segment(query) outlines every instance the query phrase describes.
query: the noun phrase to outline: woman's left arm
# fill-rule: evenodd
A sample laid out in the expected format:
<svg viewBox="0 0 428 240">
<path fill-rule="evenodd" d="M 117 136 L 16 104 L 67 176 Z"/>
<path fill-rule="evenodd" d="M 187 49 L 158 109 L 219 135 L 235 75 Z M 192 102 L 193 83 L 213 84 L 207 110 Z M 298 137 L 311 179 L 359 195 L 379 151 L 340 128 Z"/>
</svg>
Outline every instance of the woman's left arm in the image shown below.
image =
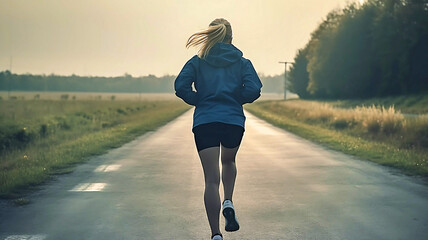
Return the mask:
<svg viewBox="0 0 428 240">
<path fill-rule="evenodd" d="M 243 84 L 241 94 L 241 104 L 251 103 L 260 97 L 261 90 L 262 86 L 262 84 L 250 60 L 245 59 L 242 71 L 242 78 Z"/>
<path fill-rule="evenodd" d="M 187 62 L 175 80 L 174 87 L 176 96 L 184 100 L 187 104 L 191 105 L 196 106 L 196 105 L 198 101 L 198 96 L 197 92 L 193 91 L 192 87 L 192 83 L 195 81 L 196 77 L 197 61 L 195 60 L 199 57 L 195 56 Z"/>
</svg>

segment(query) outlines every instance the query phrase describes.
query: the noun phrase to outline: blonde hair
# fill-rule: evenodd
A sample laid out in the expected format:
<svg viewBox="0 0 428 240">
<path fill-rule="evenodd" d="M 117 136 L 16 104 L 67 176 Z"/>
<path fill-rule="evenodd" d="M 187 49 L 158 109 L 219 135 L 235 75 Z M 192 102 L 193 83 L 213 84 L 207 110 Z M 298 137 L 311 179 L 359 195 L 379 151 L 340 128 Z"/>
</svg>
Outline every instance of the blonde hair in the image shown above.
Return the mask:
<svg viewBox="0 0 428 240">
<path fill-rule="evenodd" d="M 197 55 L 201 58 L 205 58 L 208 54 L 210 50 L 216 43 L 221 42 L 226 42 L 230 43 L 232 39 L 232 29 L 230 23 L 226 20 L 222 18 L 218 18 L 213 21 L 209 24 L 209 27 L 205 30 L 192 34 L 187 41 L 186 46 L 188 48 L 192 46 L 197 46 L 201 45 Z"/>
</svg>

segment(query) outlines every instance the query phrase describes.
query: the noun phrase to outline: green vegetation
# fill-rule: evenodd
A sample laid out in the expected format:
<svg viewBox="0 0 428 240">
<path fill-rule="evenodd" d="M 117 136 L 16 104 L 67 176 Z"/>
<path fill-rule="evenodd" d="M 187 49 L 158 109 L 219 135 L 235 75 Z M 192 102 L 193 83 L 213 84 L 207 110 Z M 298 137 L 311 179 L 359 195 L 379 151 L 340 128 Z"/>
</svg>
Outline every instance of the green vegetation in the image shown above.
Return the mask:
<svg viewBox="0 0 428 240">
<path fill-rule="evenodd" d="M 9 71 L 0 72 L 0 91 L 4 91 L 43 92 L 81 92 L 99 92 L 105 95 L 108 93 L 173 93 L 174 80 L 177 76 L 169 75 L 158 77 L 152 75 L 136 77 L 127 74 L 117 77 L 92 77 L 72 75 L 70 76 L 48 75 L 13 74 Z M 283 86 L 284 75 L 267 76 L 259 74 L 264 86 L 262 92 L 271 92 L 278 93 L 282 92 L 283 88 L 277 86 Z M 41 99 L 40 94 L 33 94 L 26 99 Z M 60 96 L 66 100 L 75 97 L 68 94 Z M 6 96 L 5 99 L 16 100 L 20 97 L 12 96 Z M 111 101 L 116 97 L 113 95 Z M 1 95 L 0 100 L 2 100 Z"/>
<path fill-rule="evenodd" d="M 167 75 L 160 77 L 152 75 L 137 77 L 127 74 L 122 75 L 124 76 L 112 77 L 84 76 L 70 75 L 72 76 L 46 75 L 18 74 L 11 73 L 10 71 L 0 72 L 0 91 L 51 91 L 74 92 L 117 92 L 140 93 L 173 93 L 173 83 L 176 76 Z"/>
<path fill-rule="evenodd" d="M 324 99 L 324 101 L 307 101 L 303 100 L 260 102 L 247 107 L 248 110 L 274 124 L 293 132 L 331 147 L 381 164 L 398 167 L 407 173 L 428 176 L 428 95 L 428 59 L 426 55 L 428 48 L 428 6 L 425 1 L 415 0 L 369 0 L 361 4 L 355 2 L 349 3 L 345 8 L 332 10 L 323 22 L 312 32 L 310 40 L 302 49 L 298 50 L 288 76 L 288 89 L 298 94 L 301 99 Z"/>
<path fill-rule="evenodd" d="M 0 91 L 5 91 L 42 92 L 99 92 L 104 94 L 109 93 L 173 93 L 174 80 L 177 76 L 169 75 L 158 77 L 151 75 L 138 77 L 134 77 L 128 74 L 116 77 L 108 77 L 82 76 L 72 75 L 70 76 L 48 75 L 16 74 L 9 71 L 0 72 Z M 278 93 L 282 92 L 283 88 L 277 86 L 283 86 L 284 75 L 267 76 L 259 74 L 264 86 L 262 91 Z M 41 99 L 39 94 L 35 94 L 26 99 Z M 20 98 L 15 96 L 6 96 L 5 99 L 15 100 Z M 65 94 L 62 96 L 65 100 L 72 97 L 71 95 Z"/>
<path fill-rule="evenodd" d="M 104 153 L 107 149 L 117 147 L 148 131 L 153 130 L 186 111 L 189 107 L 180 101 L 143 101 L 139 102 L 133 101 L 67 101 L 35 100 L 31 101 L 16 100 L 12 101 L 0 101 L 0 197 L 18 197 L 22 190 L 45 181 L 52 175 L 72 171 L 74 164 L 85 161 L 89 156 Z"/>
<path fill-rule="evenodd" d="M 304 137 L 337 150 L 385 165 L 396 167 L 401 169 L 406 173 L 410 174 L 428 176 L 428 115 L 405 117 L 392 106 L 387 108 L 383 106 L 358 106 L 354 108 L 343 108 L 346 104 L 338 102 L 322 102 L 303 100 L 289 100 L 287 101 L 268 101 L 260 102 L 247 106 L 247 110 L 273 124 Z M 333 107 L 342 104 L 341 108 Z"/>
<path fill-rule="evenodd" d="M 426 93 L 428 89 L 428 59 L 425 55 L 428 51 L 428 8 L 426 1 L 416 0 L 369 0 L 361 5 L 355 2 L 351 3 L 343 9 L 333 10 L 311 35 L 309 42 L 297 52 L 289 76 L 289 89 L 297 94 L 302 98 L 321 98 L 338 99 L 367 98 Z"/>
<path fill-rule="evenodd" d="M 353 108 L 359 106 L 370 106 L 374 105 L 375 106 L 382 107 L 382 106 L 386 108 L 393 107 L 398 111 L 404 114 L 428 114 L 428 95 L 424 95 L 420 95 L 402 96 L 396 97 L 376 98 L 356 100 L 348 100 L 328 101 L 331 105 L 335 107 L 346 108 Z"/>
</svg>

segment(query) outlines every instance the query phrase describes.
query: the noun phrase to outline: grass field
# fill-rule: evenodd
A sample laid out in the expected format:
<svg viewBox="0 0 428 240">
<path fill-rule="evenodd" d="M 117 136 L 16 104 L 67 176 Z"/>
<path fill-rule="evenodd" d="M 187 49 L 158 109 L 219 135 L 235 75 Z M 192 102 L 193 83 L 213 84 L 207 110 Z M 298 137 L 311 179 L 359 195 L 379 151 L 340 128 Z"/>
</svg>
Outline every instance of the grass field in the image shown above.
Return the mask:
<svg viewBox="0 0 428 240">
<path fill-rule="evenodd" d="M 92 92 L 44 92 L 22 91 L 14 91 L 10 92 L 4 91 L 0 91 L 0 100 L 16 99 L 19 100 L 60 100 L 65 97 L 69 100 L 115 100 L 132 101 L 151 100 L 149 101 L 158 100 L 175 100 L 176 96 L 172 93 L 114 93 Z"/>
<path fill-rule="evenodd" d="M 406 116 L 394 108 L 394 104 L 376 105 L 368 100 L 363 103 L 355 101 L 328 102 L 297 100 L 288 100 L 286 101 L 263 101 L 247 106 L 247 110 L 273 124 L 334 149 L 385 165 L 396 167 L 408 174 L 428 176 L 428 115 L 418 115 Z M 413 105 L 409 104 L 405 106 L 414 113 L 425 113 L 427 106 L 416 101 Z M 374 104 L 366 107 L 366 103 Z"/>
<path fill-rule="evenodd" d="M 0 197 L 18 197 L 23 191 L 43 182 L 53 175 L 72 171 L 75 164 L 86 160 L 91 156 L 102 153 L 111 148 L 117 147 L 148 131 L 153 130 L 178 116 L 190 108 L 179 100 L 110 101 L 86 100 L 0 100 Z"/>
<path fill-rule="evenodd" d="M 344 108 L 354 108 L 360 106 L 371 106 L 373 105 L 379 107 L 386 107 L 384 108 L 394 107 L 394 109 L 404 114 L 428 114 L 428 94 L 421 94 L 419 95 L 405 96 L 382 98 L 376 98 L 361 100 L 350 100 L 334 101 L 330 101 L 326 102 L 335 107 Z"/>
<path fill-rule="evenodd" d="M 67 97 L 69 101 L 70 100 L 111 100 L 112 98 L 115 100 L 145 101 L 146 100 L 174 100 L 178 98 L 172 93 L 141 93 L 143 94 L 135 93 L 107 93 L 85 92 L 36 92 L 14 91 L 10 92 L 4 91 L 0 91 L 0 100 L 14 99 L 23 100 L 32 100 L 36 99 L 47 100 L 59 100 L 63 97 Z M 283 98 L 283 93 L 267 93 L 263 92 L 262 96 L 259 98 L 262 100 L 279 100 Z M 297 95 L 289 93 L 287 98 L 296 98 Z"/>
</svg>

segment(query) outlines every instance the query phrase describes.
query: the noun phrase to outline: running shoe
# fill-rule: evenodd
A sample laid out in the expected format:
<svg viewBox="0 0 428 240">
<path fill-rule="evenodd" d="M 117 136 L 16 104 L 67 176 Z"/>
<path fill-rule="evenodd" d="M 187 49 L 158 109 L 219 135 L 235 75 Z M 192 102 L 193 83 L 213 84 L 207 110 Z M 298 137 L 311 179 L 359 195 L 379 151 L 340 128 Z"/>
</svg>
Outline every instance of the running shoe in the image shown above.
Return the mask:
<svg viewBox="0 0 428 240">
<path fill-rule="evenodd" d="M 223 239 L 221 234 L 217 234 L 213 236 L 212 239 L 213 240 L 223 240 Z"/>
<path fill-rule="evenodd" d="M 232 201 L 230 200 L 225 200 L 223 203 L 222 213 L 225 218 L 225 230 L 229 232 L 235 231 L 239 230 L 239 224 L 237 219 L 236 216 Z"/>
</svg>

